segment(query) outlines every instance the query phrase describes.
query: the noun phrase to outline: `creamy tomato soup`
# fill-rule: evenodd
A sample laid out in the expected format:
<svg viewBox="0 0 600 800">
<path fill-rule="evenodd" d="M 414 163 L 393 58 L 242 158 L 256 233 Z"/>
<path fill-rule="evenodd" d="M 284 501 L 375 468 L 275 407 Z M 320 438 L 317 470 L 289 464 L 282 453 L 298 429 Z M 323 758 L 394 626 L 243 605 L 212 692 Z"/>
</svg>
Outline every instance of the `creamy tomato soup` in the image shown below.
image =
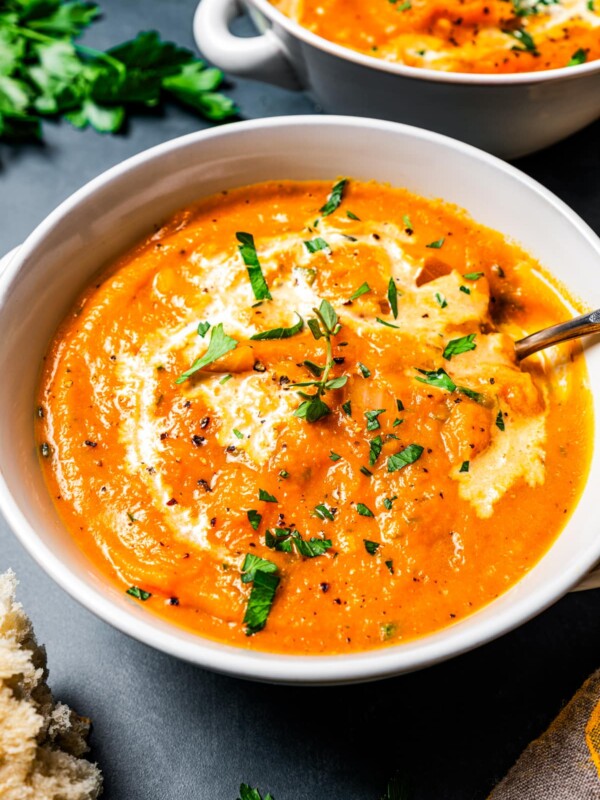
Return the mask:
<svg viewBox="0 0 600 800">
<path fill-rule="evenodd" d="M 447 71 L 485 73 L 509 73 L 544 70 L 575 65 L 600 58 L 600 0 L 450 0 L 446 3 L 435 0 L 272 0 L 274 5 L 307 29 L 338 44 L 387 60 L 413 66 Z"/>
<path fill-rule="evenodd" d="M 517 364 L 513 340 L 574 313 L 563 293 L 528 254 L 452 206 L 379 184 L 342 180 L 335 182 L 273 182 L 225 192 L 180 212 L 105 271 L 83 292 L 57 333 L 45 359 L 36 424 L 42 465 L 59 514 L 83 552 L 144 609 L 205 636 L 253 649 L 310 654 L 358 651 L 405 641 L 452 624 L 498 597 L 534 566 L 564 526 L 582 490 L 590 460 L 592 411 L 584 360 L 577 344 L 564 344 Z"/>
</svg>

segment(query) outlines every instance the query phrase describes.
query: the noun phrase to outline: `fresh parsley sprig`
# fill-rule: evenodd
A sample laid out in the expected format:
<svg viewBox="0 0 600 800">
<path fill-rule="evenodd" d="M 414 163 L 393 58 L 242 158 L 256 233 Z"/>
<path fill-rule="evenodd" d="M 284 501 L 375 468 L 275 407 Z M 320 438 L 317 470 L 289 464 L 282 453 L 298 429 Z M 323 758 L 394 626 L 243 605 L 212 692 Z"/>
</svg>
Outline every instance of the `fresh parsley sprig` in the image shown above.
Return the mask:
<svg viewBox="0 0 600 800">
<path fill-rule="evenodd" d="M 123 126 L 132 107 L 156 107 L 167 97 L 177 100 L 210 120 L 219 121 L 235 116 L 237 109 L 232 100 L 216 91 L 224 79 L 219 69 L 209 68 L 190 51 L 163 40 L 156 31 L 141 32 L 135 39 L 103 52 L 74 41 L 101 13 L 96 3 L 70 0 L 0 0 L 0 138 L 10 140 L 41 139 L 43 119 L 63 117 L 79 128 L 91 126 L 100 132 L 118 132 Z"/>
<path fill-rule="evenodd" d="M 315 340 L 324 339 L 326 347 L 326 362 L 322 370 L 320 379 L 293 384 L 291 388 L 315 387 L 316 391 L 312 395 L 301 391 L 297 393 L 304 399 L 294 413 L 295 416 L 304 419 L 308 422 L 315 422 L 331 413 L 331 409 L 322 398 L 327 391 L 344 387 L 347 381 L 347 376 L 341 376 L 330 379 L 330 372 L 334 365 L 332 343 L 332 338 L 340 332 L 341 326 L 336 312 L 327 300 L 323 300 L 318 308 L 312 308 L 316 318 L 309 318 L 307 323 Z M 317 369 L 309 369 L 314 376 L 321 369 L 317 364 Z"/>
<path fill-rule="evenodd" d="M 243 621 L 246 626 L 246 635 L 251 636 L 264 628 L 273 603 L 276 591 L 280 581 L 276 564 L 270 561 L 251 554 L 247 554 L 241 569 L 241 579 L 243 583 L 253 583 L 252 588 L 248 601 Z"/>
</svg>

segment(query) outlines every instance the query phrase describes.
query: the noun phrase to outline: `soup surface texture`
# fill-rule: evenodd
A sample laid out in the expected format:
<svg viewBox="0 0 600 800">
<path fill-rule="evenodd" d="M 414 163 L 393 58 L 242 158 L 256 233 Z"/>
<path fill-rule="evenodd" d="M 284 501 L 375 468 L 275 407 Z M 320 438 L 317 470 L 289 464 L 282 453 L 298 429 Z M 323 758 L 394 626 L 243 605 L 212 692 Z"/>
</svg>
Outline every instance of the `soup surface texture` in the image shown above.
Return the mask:
<svg viewBox="0 0 600 800">
<path fill-rule="evenodd" d="M 580 64 L 600 58 L 600 0 L 451 0 L 444 2 L 437 0 L 271 0 L 275 6 L 310 31 L 337 44 L 389 61 L 444 71 L 480 73 L 509 73 L 545 70 Z"/>
<path fill-rule="evenodd" d="M 47 355 L 40 387 L 37 426 L 42 465 L 59 514 L 88 558 L 147 609 L 206 636 L 245 647 L 308 654 L 357 651 L 408 640 L 458 621 L 503 593 L 537 563 L 568 519 L 586 479 L 593 422 L 585 362 L 577 345 L 561 345 L 518 365 L 513 340 L 572 314 L 560 292 L 527 254 L 455 207 L 383 185 L 344 180 L 336 182 L 272 182 L 226 192 L 180 212 L 102 274 L 85 290 L 60 328 Z"/>
</svg>

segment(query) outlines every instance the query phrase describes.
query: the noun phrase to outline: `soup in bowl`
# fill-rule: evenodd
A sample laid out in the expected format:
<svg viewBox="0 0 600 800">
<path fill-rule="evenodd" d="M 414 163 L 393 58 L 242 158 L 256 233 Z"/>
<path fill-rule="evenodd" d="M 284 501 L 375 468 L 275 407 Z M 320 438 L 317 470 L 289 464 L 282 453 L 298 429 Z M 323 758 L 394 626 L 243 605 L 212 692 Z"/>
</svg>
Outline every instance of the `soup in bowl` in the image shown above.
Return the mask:
<svg viewBox="0 0 600 800">
<path fill-rule="evenodd" d="M 195 16 L 194 34 L 201 51 L 221 68 L 233 74 L 264 80 L 293 89 L 306 88 L 326 111 L 395 120 L 448 134 L 510 159 L 541 149 L 579 130 L 600 117 L 600 13 L 598 0 L 522 0 L 502 0 L 441 3 L 422 0 L 247 0 L 201 0 Z M 232 34 L 231 23 L 247 8 L 261 35 L 249 38 Z"/>
<path fill-rule="evenodd" d="M 434 662 L 485 641 L 536 613 L 579 580 L 600 556 L 594 512 L 596 352 L 569 343 L 519 364 L 514 357 L 514 339 L 575 313 L 577 295 L 596 306 L 598 242 L 584 224 L 541 187 L 500 162 L 455 141 L 389 123 L 347 119 L 302 118 L 241 124 L 165 144 L 118 167 L 85 188 L 49 218 L 12 261 L 2 280 L 3 355 L 9 367 L 2 386 L 2 509 L 22 540 L 47 571 L 83 603 L 126 632 L 194 663 L 248 677 L 296 682 L 338 682 L 383 677 Z M 367 158 L 360 148 L 365 135 L 374 145 Z M 391 168 L 390 155 L 402 151 L 405 159 Z"/>
</svg>

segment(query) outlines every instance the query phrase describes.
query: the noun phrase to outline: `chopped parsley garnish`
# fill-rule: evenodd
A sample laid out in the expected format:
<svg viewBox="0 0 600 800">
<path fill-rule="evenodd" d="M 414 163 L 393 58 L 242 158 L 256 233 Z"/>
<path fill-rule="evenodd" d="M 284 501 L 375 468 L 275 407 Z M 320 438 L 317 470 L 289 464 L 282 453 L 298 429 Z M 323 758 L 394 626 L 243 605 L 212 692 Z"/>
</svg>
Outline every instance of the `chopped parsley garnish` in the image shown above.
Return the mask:
<svg viewBox="0 0 600 800">
<path fill-rule="evenodd" d="M 483 395 L 466 387 L 457 386 L 444 369 L 440 368 L 437 370 L 431 371 L 427 371 L 419 369 L 417 371 L 426 377 L 416 377 L 416 380 L 422 383 L 451 392 L 457 391 L 467 396 L 477 402 L 482 402 Z"/>
<path fill-rule="evenodd" d="M 462 284 L 459 288 L 460 291 L 468 295 L 472 294 L 471 293 L 471 289 L 463 285 Z"/>
<path fill-rule="evenodd" d="M 331 540 L 312 536 L 310 540 L 305 540 L 302 536 L 296 529 L 283 528 L 275 527 L 273 531 L 267 530 L 265 536 L 265 543 L 267 547 L 281 552 L 292 553 L 294 547 L 301 556 L 308 558 L 318 557 L 325 554 L 332 546 Z"/>
<path fill-rule="evenodd" d="M 530 52 L 536 54 L 537 50 L 534 40 L 530 34 L 525 30 L 520 28 L 520 29 L 511 30 L 507 29 L 503 30 L 504 33 L 509 35 L 516 39 L 523 47 L 514 47 L 511 49 L 518 51 Z"/>
<path fill-rule="evenodd" d="M 401 399 L 396 399 L 396 406 L 398 411 L 401 412 L 405 410 L 405 407 Z"/>
<path fill-rule="evenodd" d="M 277 340 L 289 338 L 302 331 L 304 324 L 302 317 L 295 311 L 299 321 L 290 327 L 280 327 L 257 333 L 250 337 L 251 340 Z"/>
<path fill-rule="evenodd" d="M 255 246 L 253 235 L 249 233 L 241 232 L 237 232 L 236 237 L 240 245 L 238 249 L 246 266 L 254 296 L 258 300 L 272 299 L 268 286 L 264 277 Z"/>
<path fill-rule="evenodd" d="M 357 299 L 361 296 L 371 291 L 371 289 L 368 283 L 364 282 L 351 296 L 349 299 L 353 301 Z"/>
<path fill-rule="evenodd" d="M 505 431 L 505 423 L 502 411 L 500 410 L 499 410 L 496 417 L 495 423 L 499 430 L 501 431 Z"/>
<path fill-rule="evenodd" d="M 403 223 L 406 231 L 410 231 L 411 232 L 411 234 L 414 229 L 410 218 L 408 214 L 404 214 L 402 218 Z"/>
<path fill-rule="evenodd" d="M 370 441 L 369 446 L 369 462 L 372 467 L 375 464 L 382 450 L 383 442 L 381 435 L 379 435 Z"/>
<path fill-rule="evenodd" d="M 234 435 L 239 439 L 243 439 L 244 438 L 244 434 L 239 431 L 238 429 L 234 428 L 233 431 Z"/>
<path fill-rule="evenodd" d="M 427 248 L 434 249 L 440 249 L 443 245 L 445 241 L 445 237 L 441 237 L 441 238 L 426 245 Z"/>
<path fill-rule="evenodd" d="M 396 494 L 392 497 L 388 498 L 388 497 L 384 498 L 383 503 L 384 507 L 388 510 L 391 510 L 394 500 L 398 499 Z"/>
<path fill-rule="evenodd" d="M 365 411 L 364 414 L 367 420 L 367 430 L 371 431 L 376 430 L 380 428 L 380 424 L 378 418 L 382 413 L 385 413 L 386 409 L 377 409 L 375 410 Z"/>
<path fill-rule="evenodd" d="M 279 473 L 279 477 L 282 479 L 287 479 L 289 476 L 289 472 L 284 469 L 281 469 Z"/>
<path fill-rule="evenodd" d="M 226 374 L 219 382 L 220 385 L 223 385 L 229 381 L 233 376 L 232 374 Z"/>
<path fill-rule="evenodd" d="M 438 292 L 438 293 L 435 294 L 435 298 L 441 309 L 442 308 L 443 309 L 447 307 L 448 303 L 446 299 L 442 294 Z"/>
<path fill-rule="evenodd" d="M 363 503 L 357 503 L 356 508 L 359 515 L 366 517 L 373 517 L 375 516 L 371 510 Z"/>
<path fill-rule="evenodd" d="M 342 457 L 338 454 L 332 450 L 331 450 L 329 455 L 330 461 L 331 459 L 334 463 L 335 462 L 339 461 Z"/>
<path fill-rule="evenodd" d="M 251 554 L 247 554 L 242 567 L 241 576 L 242 583 L 250 583 L 254 581 L 257 572 L 260 571 L 267 573 L 277 573 L 277 565 L 270 561 Z"/>
<path fill-rule="evenodd" d="M 574 66 L 582 64 L 587 61 L 587 54 L 586 50 L 580 48 L 574 52 L 567 64 L 567 66 Z"/>
<path fill-rule="evenodd" d="M 391 559 L 385 561 L 385 565 L 388 569 L 391 575 L 395 574 L 394 573 L 393 560 Z"/>
<path fill-rule="evenodd" d="M 421 456 L 425 448 L 417 444 L 412 444 L 388 458 L 387 465 L 388 472 L 395 472 L 417 461 Z"/>
<path fill-rule="evenodd" d="M 371 372 L 365 365 L 360 362 L 359 361 L 357 365 L 361 373 L 364 378 L 367 378 L 371 376 Z"/>
<path fill-rule="evenodd" d="M 197 329 L 198 335 L 199 335 L 203 338 L 211 327 L 211 323 L 206 321 L 204 322 L 200 322 Z"/>
<path fill-rule="evenodd" d="M 351 401 L 349 400 L 347 401 L 346 401 L 342 404 L 342 408 L 346 414 L 346 415 L 351 417 L 352 416 L 351 405 Z"/>
<path fill-rule="evenodd" d="M 246 635 L 251 636 L 264 628 L 269 615 L 280 579 L 277 573 L 277 567 L 274 563 L 247 553 L 243 564 L 241 578 L 243 583 L 252 583 L 252 589 L 250 593 L 243 621 L 246 626 Z"/>
<path fill-rule="evenodd" d="M 309 253 L 315 253 L 319 251 L 326 250 L 331 252 L 331 249 L 329 245 L 322 237 L 317 237 L 311 240 L 303 241 Z"/>
<path fill-rule="evenodd" d="M 127 594 L 137 599 L 146 602 L 152 595 L 152 593 L 146 591 L 136 586 L 132 586 L 126 590 Z"/>
<path fill-rule="evenodd" d="M 376 321 L 383 325 L 391 328 L 398 329 L 400 328 L 400 326 L 387 322 L 382 319 L 378 317 L 376 317 Z"/>
<path fill-rule="evenodd" d="M 262 515 L 256 510 L 252 509 L 247 511 L 247 518 L 251 525 L 254 530 L 258 530 L 258 528 L 262 519 Z"/>
<path fill-rule="evenodd" d="M 371 478 L 373 474 L 365 465 L 361 466 L 359 471 L 364 475 L 369 478 Z"/>
<path fill-rule="evenodd" d="M 404 420 L 400 418 L 396 418 L 393 422 L 393 427 L 397 427 L 398 426 L 404 422 Z"/>
<path fill-rule="evenodd" d="M 513 9 L 516 16 L 521 17 L 536 15 L 549 6 L 557 4 L 561 1 L 559 0 L 512 0 Z"/>
<path fill-rule="evenodd" d="M 484 276 L 485 272 L 470 272 L 472 273 L 467 273 L 462 276 L 467 280 L 476 281 L 479 279 Z"/>
<path fill-rule="evenodd" d="M 343 179 L 334 185 L 334 186 L 324 206 L 320 208 L 320 212 L 323 216 L 327 216 L 333 213 L 341 204 L 344 190 L 347 183 L 347 179 Z"/>
<path fill-rule="evenodd" d="M 400 12 L 404 12 L 409 10 L 413 7 L 412 6 L 411 0 L 404 0 L 401 4 L 397 6 L 397 10 Z M 394 0 L 395 3 L 398 0 Z"/>
<path fill-rule="evenodd" d="M 329 508 L 324 504 L 319 504 L 314 508 L 314 512 L 317 517 L 322 520 L 326 519 L 330 521 L 334 521 L 336 509 Z"/>
<path fill-rule="evenodd" d="M 238 342 L 224 333 L 223 324 L 220 323 L 211 329 L 211 334 L 208 348 L 203 356 L 197 359 L 188 370 L 183 373 L 176 379 L 175 383 L 180 384 L 184 382 L 192 375 L 220 358 L 230 351 L 237 347 Z"/>
<path fill-rule="evenodd" d="M 352 212 L 348 210 L 347 209 L 346 214 L 348 218 L 356 221 L 360 221 L 360 219 L 357 215 Z"/>
<path fill-rule="evenodd" d="M 394 319 L 396 319 L 398 315 L 398 292 L 396 284 L 393 277 L 390 277 L 388 285 L 387 297 L 391 308 Z"/>
<path fill-rule="evenodd" d="M 466 461 L 463 461 L 461 466 L 459 470 L 460 473 L 469 473 L 470 463 L 467 459 Z"/>
<path fill-rule="evenodd" d="M 277 503 L 278 501 L 274 496 L 265 490 L 259 488 L 259 500 L 266 502 Z"/>
<path fill-rule="evenodd" d="M 475 339 L 477 334 L 469 334 L 469 335 L 454 339 L 448 342 L 443 352 L 443 358 L 450 361 L 453 356 L 468 352 L 472 350 L 476 349 Z"/>
<path fill-rule="evenodd" d="M 308 361 L 309 367 L 313 375 L 320 376 L 320 380 L 308 381 L 292 385 L 298 388 L 315 387 L 315 394 L 308 394 L 303 391 L 297 392 L 304 400 L 293 414 L 297 417 L 302 418 L 309 422 L 314 422 L 329 414 L 331 410 L 322 398 L 326 391 L 342 388 L 347 383 L 347 376 L 342 376 L 330 378 L 330 372 L 334 365 L 332 342 L 332 337 L 338 334 L 341 328 L 337 314 L 331 305 L 327 300 L 323 300 L 318 308 L 313 308 L 316 318 L 308 319 L 308 324 L 315 340 L 325 338 L 326 350 L 326 365 L 322 368 Z"/>
<path fill-rule="evenodd" d="M 363 541 L 366 550 L 369 555 L 375 555 L 379 549 L 381 545 L 380 543 L 364 539 Z"/>
</svg>

